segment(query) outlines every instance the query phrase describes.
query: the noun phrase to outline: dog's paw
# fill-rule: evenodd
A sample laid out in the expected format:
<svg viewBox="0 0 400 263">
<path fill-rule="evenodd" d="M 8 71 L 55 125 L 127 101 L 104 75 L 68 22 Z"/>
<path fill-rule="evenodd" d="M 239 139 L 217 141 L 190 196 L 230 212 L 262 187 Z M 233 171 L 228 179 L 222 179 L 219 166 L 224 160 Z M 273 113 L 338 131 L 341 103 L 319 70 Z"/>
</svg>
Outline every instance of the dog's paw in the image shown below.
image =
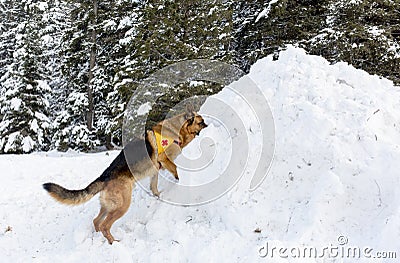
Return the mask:
<svg viewBox="0 0 400 263">
<path fill-rule="evenodd" d="M 152 187 L 150 186 L 151 191 L 154 196 L 159 197 L 160 195 L 160 193 L 157 187 Z"/>
<path fill-rule="evenodd" d="M 152 191 L 153 195 L 158 198 L 160 197 L 160 192 L 158 191 Z"/>
</svg>

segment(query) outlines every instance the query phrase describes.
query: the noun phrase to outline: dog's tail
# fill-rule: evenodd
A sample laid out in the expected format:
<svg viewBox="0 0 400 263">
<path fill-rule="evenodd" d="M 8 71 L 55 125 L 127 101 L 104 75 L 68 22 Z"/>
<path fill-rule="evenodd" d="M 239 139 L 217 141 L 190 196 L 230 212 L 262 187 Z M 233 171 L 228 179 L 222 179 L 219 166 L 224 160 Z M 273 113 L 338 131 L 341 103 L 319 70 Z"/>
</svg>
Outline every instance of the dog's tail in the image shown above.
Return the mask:
<svg viewBox="0 0 400 263">
<path fill-rule="evenodd" d="M 64 204 L 71 205 L 77 205 L 86 202 L 99 192 L 104 189 L 105 183 L 102 177 L 99 177 L 85 188 L 80 190 L 69 190 L 59 185 L 52 183 L 47 183 L 43 184 L 43 188 L 48 191 L 51 196 L 59 202 Z"/>
</svg>

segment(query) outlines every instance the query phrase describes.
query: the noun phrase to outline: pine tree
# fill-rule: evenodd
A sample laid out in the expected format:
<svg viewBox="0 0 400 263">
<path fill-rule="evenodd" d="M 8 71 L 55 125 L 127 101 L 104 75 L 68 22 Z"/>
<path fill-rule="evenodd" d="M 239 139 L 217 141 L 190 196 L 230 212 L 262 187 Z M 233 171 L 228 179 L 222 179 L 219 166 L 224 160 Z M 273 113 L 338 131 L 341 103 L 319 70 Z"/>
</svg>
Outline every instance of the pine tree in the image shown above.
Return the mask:
<svg viewBox="0 0 400 263">
<path fill-rule="evenodd" d="M 115 87 L 114 94 L 118 93 L 122 97 L 129 98 L 140 82 L 157 70 L 177 62 L 192 59 L 215 59 L 231 63 L 232 57 L 230 49 L 232 23 L 232 7 L 230 2 L 217 0 L 207 1 L 173 1 L 147 0 L 138 2 L 138 20 L 137 31 L 134 35 L 128 51 L 130 55 L 128 65 L 124 67 L 129 78 L 120 78 Z M 176 87 L 176 91 L 169 95 L 168 100 L 164 97 L 157 103 L 158 107 L 151 114 L 152 118 L 159 119 L 177 102 L 188 96 L 206 94 L 210 93 L 207 85 L 199 86 L 194 90 L 188 83 L 183 87 Z M 113 114 L 115 123 L 121 123 L 123 114 Z M 118 113 L 123 111 L 127 101 L 118 104 Z M 221 89 L 220 85 L 216 85 L 213 90 L 216 92 Z"/>
<path fill-rule="evenodd" d="M 87 151 L 101 144 L 110 146 L 110 142 L 115 130 L 121 127 L 120 123 L 113 122 L 113 114 L 120 114 L 123 110 L 119 105 L 124 103 L 126 99 L 121 97 L 119 93 L 114 92 L 114 85 L 126 75 L 124 69 L 129 63 L 129 54 L 126 47 L 131 41 L 135 27 L 136 11 L 136 2 L 128 0 L 120 1 L 70 1 L 72 10 L 69 20 L 69 29 L 64 32 L 62 51 L 64 79 L 60 90 L 70 90 L 64 99 L 65 103 L 64 110 L 60 111 L 55 123 L 59 127 L 54 138 L 57 148 L 63 150 L 71 148 Z"/>
<path fill-rule="evenodd" d="M 65 79 L 62 73 L 62 61 L 61 49 L 63 32 L 71 25 L 68 22 L 68 15 L 70 7 L 68 4 L 63 1 L 54 0 L 56 1 L 48 1 L 42 17 L 40 35 L 42 39 L 43 61 L 48 72 L 48 83 L 52 90 L 52 95 L 49 100 L 53 119 L 57 117 L 59 112 L 63 110 L 64 103 L 69 91 L 61 89 L 61 88 Z"/>
<path fill-rule="evenodd" d="M 232 47 L 235 53 L 236 62 L 243 71 L 249 71 L 251 65 L 255 63 L 257 60 L 270 54 L 273 54 L 277 60 L 279 51 L 284 48 L 286 44 L 295 44 L 302 45 L 303 42 L 309 40 L 318 35 L 319 31 L 326 27 L 326 20 L 327 0 L 323 0 L 319 1 L 315 0 L 300 1 L 292 0 L 267 1 L 263 0 L 255 1 L 237 1 L 234 5 L 234 15 L 233 42 Z"/>
<path fill-rule="evenodd" d="M 117 1 L 102 1 L 99 5 L 97 21 L 98 22 L 97 31 L 97 53 L 96 66 L 92 83 L 94 92 L 95 114 L 95 126 L 97 130 L 97 135 L 103 145 L 106 144 L 107 148 L 112 148 L 112 144 L 120 144 L 121 132 L 122 123 L 115 121 L 115 117 L 123 113 L 124 105 L 129 98 L 115 91 L 122 80 L 126 79 L 127 76 L 126 69 L 129 68 L 132 62 L 127 48 L 132 44 L 133 36 L 137 29 L 138 10 L 137 2 L 129 0 Z"/>
<path fill-rule="evenodd" d="M 212 59 L 229 60 L 228 54 L 230 39 L 232 12 L 229 2 L 215 0 L 211 1 L 172 1 L 151 0 L 142 2 L 139 20 L 138 32 L 135 40 L 131 48 L 131 53 L 136 62 L 134 70 L 131 71 L 131 76 L 135 79 L 143 79 L 156 70 L 178 61 L 203 58 Z"/>
<path fill-rule="evenodd" d="M 12 63 L 12 58 L 13 50 L 15 46 L 15 30 L 11 30 L 16 26 L 18 17 L 12 1 L 8 0 L 9 1 L 4 1 L 0 2 L 0 22 L 1 20 L 0 27 L 0 83 L 3 82 L 7 72 L 7 66 Z"/>
<path fill-rule="evenodd" d="M 387 0 L 372 1 L 296 0 L 267 0 L 245 1 L 221 0 L 202 1 L 120 0 L 58 0 L 45 2 L 36 0 L 18 2 L 9 0 L 1 0 L 0 8 L 0 152 L 29 152 L 33 150 L 44 150 L 54 147 L 63 150 L 70 148 L 87 151 L 101 145 L 121 144 L 121 129 L 124 110 L 132 93 L 140 82 L 157 70 L 179 61 L 198 58 L 215 59 L 235 64 L 247 72 L 256 60 L 273 53 L 278 60 L 280 50 L 289 43 L 305 48 L 309 53 L 323 56 L 333 63 L 340 61 L 346 61 L 373 74 L 379 74 L 400 83 L 400 50 L 398 25 L 400 21 L 398 14 L 400 2 Z M 174 91 L 159 98 L 159 107 L 149 114 L 155 120 L 182 99 L 195 94 L 207 94 L 218 91 L 221 87 L 212 83 L 205 82 L 201 85 L 180 84 Z"/>
<path fill-rule="evenodd" d="M 3 77 L 1 83 L 1 95 L 0 108 L 2 118 L 0 124 L 0 151 L 4 153 L 15 153 L 30 152 L 36 150 L 47 150 L 49 147 L 49 141 L 50 121 L 48 117 L 49 104 L 47 98 L 50 89 L 46 81 L 44 69 L 41 59 L 41 55 L 39 31 L 39 23 L 41 16 L 41 9 L 39 4 L 35 3 L 14 3 L 11 8 L 19 13 L 18 19 L 13 19 L 10 24 L 16 26 L 11 29 L 16 41 L 12 54 L 11 64 L 7 65 L 7 71 Z"/>
<path fill-rule="evenodd" d="M 398 12 L 400 5 L 399 1 L 390 1 L 386 0 L 374 1 L 367 0 L 363 1 L 331 1 L 329 8 L 328 30 L 322 30 L 318 38 L 311 40 L 308 49 L 311 53 L 321 55 L 325 57 L 332 62 L 345 61 L 358 68 L 364 69 L 368 72 L 392 78 L 396 83 L 400 83 L 400 74 L 398 70 L 400 63 L 400 47 L 392 33 L 400 22 L 400 18 Z"/>
<path fill-rule="evenodd" d="M 235 63 L 243 70 L 248 71 L 251 65 L 257 58 L 262 56 L 262 35 L 268 32 L 263 32 L 254 24 L 258 13 L 262 12 L 266 1 L 235 1 L 233 4 L 233 15 L 232 20 L 233 24 L 232 41 L 231 49 L 234 54 Z"/>
<path fill-rule="evenodd" d="M 90 57 L 90 53 L 93 46 L 91 42 L 91 34 L 95 25 L 93 25 L 92 1 L 69 1 L 69 16 L 66 22 L 66 30 L 63 32 L 61 50 L 62 64 L 62 72 L 63 78 L 59 88 L 65 92 L 59 99 L 59 105 L 63 105 L 55 119 L 55 123 L 56 131 L 53 137 L 54 145 L 60 150 L 66 150 L 69 148 L 86 151 L 94 148 L 99 143 L 96 137 L 96 131 L 88 127 L 88 119 L 89 105 L 88 90 L 93 88 L 89 86 L 89 73 L 90 69 L 89 65 Z"/>
</svg>

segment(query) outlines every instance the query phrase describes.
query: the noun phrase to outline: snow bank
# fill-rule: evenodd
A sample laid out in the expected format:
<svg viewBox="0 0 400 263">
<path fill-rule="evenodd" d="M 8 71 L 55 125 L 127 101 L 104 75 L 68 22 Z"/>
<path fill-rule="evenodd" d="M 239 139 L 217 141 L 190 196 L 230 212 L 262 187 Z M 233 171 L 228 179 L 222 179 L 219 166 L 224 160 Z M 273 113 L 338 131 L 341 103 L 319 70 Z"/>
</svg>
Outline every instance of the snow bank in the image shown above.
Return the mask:
<svg viewBox="0 0 400 263">
<path fill-rule="evenodd" d="M 400 193 L 397 189 L 400 184 L 400 89 L 385 79 L 370 75 L 344 63 L 332 65 L 322 58 L 308 55 L 301 49 L 290 47 L 275 61 L 268 57 L 257 62 L 251 69 L 250 76 L 262 89 L 270 103 L 276 126 L 276 146 L 274 162 L 267 178 L 255 192 L 248 192 L 250 173 L 226 195 L 214 202 L 199 207 L 186 207 L 172 206 L 158 201 L 138 188 L 134 191 L 132 205 L 127 214 L 113 225 L 112 232 L 121 241 L 109 246 L 101 234 L 94 232 L 92 221 L 99 209 L 97 197 L 78 208 L 56 204 L 41 188 L 42 183 L 52 181 L 70 188 L 82 188 L 98 176 L 118 152 L 90 154 L 67 153 L 63 154 L 53 152 L 18 156 L 6 155 L 0 157 L 0 164 L 3 172 L 0 190 L 0 258 L 5 262 L 140 262 L 172 261 L 177 262 L 293 262 L 292 257 L 261 258 L 259 253 L 266 244 L 287 247 L 313 246 L 321 251 L 325 247 L 346 239 L 348 245 L 362 247 L 367 246 L 377 251 L 396 251 L 400 258 Z M 224 138 L 223 128 L 215 126 L 198 138 L 211 133 L 217 138 Z M 323 259 L 305 258 L 302 262 L 323 262 Z M 196 143 L 192 143 L 186 150 L 195 153 Z M 223 91 L 219 95 L 229 101 L 229 92 Z M 217 167 L 208 170 L 211 175 L 217 173 Z M 368 261 L 363 258 L 362 262 L 384 262 L 376 259 Z M 191 174 L 181 172 L 182 180 Z M 343 262 L 342 257 L 329 262 Z M 253 164 L 259 160 L 249 160 Z"/>
</svg>

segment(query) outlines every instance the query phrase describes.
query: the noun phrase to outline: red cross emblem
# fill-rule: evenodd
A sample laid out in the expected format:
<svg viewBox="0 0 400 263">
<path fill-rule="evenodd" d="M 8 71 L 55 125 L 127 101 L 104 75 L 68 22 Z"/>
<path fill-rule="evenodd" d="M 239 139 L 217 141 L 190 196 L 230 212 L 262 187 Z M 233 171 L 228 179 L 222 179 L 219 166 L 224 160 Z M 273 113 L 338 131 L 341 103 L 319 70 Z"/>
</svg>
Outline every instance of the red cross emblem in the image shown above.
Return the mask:
<svg viewBox="0 0 400 263">
<path fill-rule="evenodd" d="M 168 140 L 167 139 L 164 139 L 161 141 L 161 145 L 164 147 L 168 145 Z"/>
</svg>

